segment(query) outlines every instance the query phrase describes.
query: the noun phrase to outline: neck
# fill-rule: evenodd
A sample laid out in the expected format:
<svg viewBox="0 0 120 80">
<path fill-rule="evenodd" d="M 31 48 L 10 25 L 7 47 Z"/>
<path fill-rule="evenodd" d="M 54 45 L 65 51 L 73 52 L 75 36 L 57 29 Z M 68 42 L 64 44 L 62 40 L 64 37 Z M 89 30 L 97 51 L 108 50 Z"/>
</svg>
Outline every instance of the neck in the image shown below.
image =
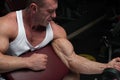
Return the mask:
<svg viewBox="0 0 120 80">
<path fill-rule="evenodd" d="M 30 11 L 29 11 L 25 9 L 25 10 L 22 11 L 23 15 L 23 18 L 24 26 L 32 30 L 33 31 L 43 31 L 47 28 L 46 27 L 41 25 L 37 25 L 34 21 L 35 21 L 33 17 L 30 13 Z"/>
<path fill-rule="evenodd" d="M 32 17 L 30 13 L 27 9 L 26 9 L 22 11 L 23 15 L 23 20 L 25 28 L 26 26 L 30 26 L 28 27 L 33 28 L 31 27 L 35 25 L 33 25 Z"/>
</svg>

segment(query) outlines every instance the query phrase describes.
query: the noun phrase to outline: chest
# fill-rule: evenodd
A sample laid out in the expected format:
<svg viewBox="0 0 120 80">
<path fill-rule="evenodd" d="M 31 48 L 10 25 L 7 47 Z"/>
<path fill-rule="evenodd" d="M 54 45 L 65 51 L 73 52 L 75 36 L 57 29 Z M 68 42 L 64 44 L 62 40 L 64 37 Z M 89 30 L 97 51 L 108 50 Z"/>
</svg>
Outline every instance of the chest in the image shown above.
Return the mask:
<svg viewBox="0 0 120 80">
<path fill-rule="evenodd" d="M 45 38 L 46 34 L 46 30 L 42 31 L 31 31 L 27 29 L 25 30 L 26 32 L 26 37 L 29 42 L 32 46 L 35 46 L 41 43 Z"/>
</svg>

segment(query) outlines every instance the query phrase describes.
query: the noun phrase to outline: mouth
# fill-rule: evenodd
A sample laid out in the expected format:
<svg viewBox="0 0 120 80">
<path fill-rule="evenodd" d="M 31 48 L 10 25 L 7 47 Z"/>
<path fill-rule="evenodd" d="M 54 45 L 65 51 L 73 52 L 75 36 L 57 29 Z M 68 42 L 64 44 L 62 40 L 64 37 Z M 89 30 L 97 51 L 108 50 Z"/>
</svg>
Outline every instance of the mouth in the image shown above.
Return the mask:
<svg viewBox="0 0 120 80">
<path fill-rule="evenodd" d="M 53 20 L 51 19 L 50 17 L 48 20 L 49 22 Z"/>
<path fill-rule="evenodd" d="M 48 19 L 48 22 L 52 21 L 52 19 Z"/>
</svg>

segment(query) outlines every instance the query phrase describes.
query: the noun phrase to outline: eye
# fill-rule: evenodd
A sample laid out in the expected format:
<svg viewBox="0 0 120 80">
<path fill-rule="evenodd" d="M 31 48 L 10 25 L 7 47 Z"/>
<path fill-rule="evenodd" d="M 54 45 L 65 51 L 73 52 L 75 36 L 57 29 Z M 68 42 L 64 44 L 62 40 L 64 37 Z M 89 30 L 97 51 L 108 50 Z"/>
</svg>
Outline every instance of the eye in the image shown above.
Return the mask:
<svg viewBox="0 0 120 80">
<path fill-rule="evenodd" d="M 48 11 L 51 15 L 55 10 L 48 10 Z"/>
</svg>

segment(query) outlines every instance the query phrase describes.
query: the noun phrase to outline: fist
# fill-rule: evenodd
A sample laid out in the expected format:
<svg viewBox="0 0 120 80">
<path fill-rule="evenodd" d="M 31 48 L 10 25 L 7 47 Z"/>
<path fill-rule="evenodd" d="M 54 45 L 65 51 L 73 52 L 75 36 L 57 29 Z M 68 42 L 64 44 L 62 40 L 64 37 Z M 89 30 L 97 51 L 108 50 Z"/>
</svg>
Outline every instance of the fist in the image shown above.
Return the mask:
<svg viewBox="0 0 120 80">
<path fill-rule="evenodd" d="M 28 68 L 36 71 L 38 70 L 42 70 L 46 69 L 47 62 L 47 58 L 48 56 L 44 54 L 39 54 L 35 53 L 33 54 L 29 57 L 27 58 L 27 62 Z"/>
</svg>

